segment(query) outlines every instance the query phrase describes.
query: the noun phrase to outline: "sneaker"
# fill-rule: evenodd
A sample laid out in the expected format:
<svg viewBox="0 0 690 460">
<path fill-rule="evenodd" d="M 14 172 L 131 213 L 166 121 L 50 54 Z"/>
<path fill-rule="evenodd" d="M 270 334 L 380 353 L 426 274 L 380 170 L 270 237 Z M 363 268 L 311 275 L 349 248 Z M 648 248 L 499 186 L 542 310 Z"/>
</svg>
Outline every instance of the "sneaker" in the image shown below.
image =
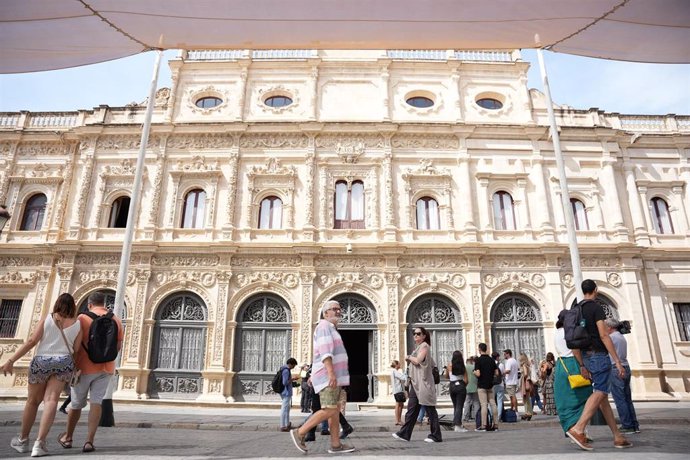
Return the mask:
<svg viewBox="0 0 690 460">
<path fill-rule="evenodd" d="M 454 432 L 464 433 L 468 432 L 468 430 L 462 426 L 457 426 L 457 424 L 454 428 Z"/>
<path fill-rule="evenodd" d="M 31 454 L 31 457 L 40 457 L 49 455 L 49 452 L 47 451 L 45 441 L 36 440 L 33 447 Z"/>
<path fill-rule="evenodd" d="M 566 432 L 567 436 L 571 438 L 577 446 L 584 450 L 588 451 L 592 451 L 593 447 L 587 442 L 587 438 L 584 434 L 575 432 L 571 429 Z"/>
<path fill-rule="evenodd" d="M 308 451 L 307 447 L 304 441 L 304 436 L 300 436 L 298 432 L 298 429 L 294 429 L 290 432 L 290 436 L 293 441 L 295 445 L 301 452 L 306 454 Z"/>
<path fill-rule="evenodd" d="M 392 433 L 392 437 L 399 440 L 409 442 L 409 440 L 403 438 L 396 433 Z"/>
<path fill-rule="evenodd" d="M 341 428 L 340 437 L 341 440 L 347 438 L 354 430 L 355 429 L 351 426 L 346 427 L 348 428 L 342 429 Z"/>
<path fill-rule="evenodd" d="M 334 454 L 343 453 L 350 453 L 355 451 L 355 447 L 347 445 L 341 442 L 340 446 L 332 447 L 328 448 L 328 453 Z"/>
<path fill-rule="evenodd" d="M 614 441 L 614 447 L 620 449 L 629 448 L 633 447 L 633 444 L 623 437 L 622 439 Z"/>
<path fill-rule="evenodd" d="M 475 429 L 475 432 L 485 432 L 487 431 L 486 427 L 480 427 Z"/>
<path fill-rule="evenodd" d="M 436 443 L 441 442 L 429 437 L 428 437 L 424 439 L 424 442 L 431 443 Z"/>
<path fill-rule="evenodd" d="M 634 429 L 634 433 L 637 434 L 641 433 L 641 431 L 639 427 L 637 427 Z"/>
<path fill-rule="evenodd" d="M 20 453 L 25 453 L 29 452 L 29 440 L 28 438 L 23 440 L 21 440 L 19 436 L 16 436 L 12 438 L 10 445 L 13 449 Z"/>
<path fill-rule="evenodd" d="M 626 428 L 621 426 L 620 428 L 619 426 L 619 431 L 623 434 L 633 434 L 636 432 L 634 428 Z"/>
</svg>

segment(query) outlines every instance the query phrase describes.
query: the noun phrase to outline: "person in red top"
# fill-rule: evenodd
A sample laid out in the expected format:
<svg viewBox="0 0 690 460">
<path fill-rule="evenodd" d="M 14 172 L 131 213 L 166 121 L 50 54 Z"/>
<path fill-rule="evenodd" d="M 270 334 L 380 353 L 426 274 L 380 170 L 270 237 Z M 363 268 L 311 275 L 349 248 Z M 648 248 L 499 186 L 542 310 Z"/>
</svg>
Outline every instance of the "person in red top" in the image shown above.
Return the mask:
<svg viewBox="0 0 690 460">
<path fill-rule="evenodd" d="M 78 317 L 81 324 L 81 329 L 85 331 L 81 347 L 76 351 L 76 365 L 82 372 L 79 383 L 72 388 L 71 395 L 72 399 L 67 424 L 67 431 L 59 436 L 58 441 L 64 448 L 71 448 L 74 430 L 80 418 L 82 409 L 86 406 L 87 396 L 89 396 L 90 409 L 88 419 L 88 433 L 82 452 L 93 452 L 95 448 L 93 443 L 102 411 L 102 401 L 106 393 L 110 379 L 115 370 L 115 360 L 103 363 L 95 363 L 90 360 L 86 348 L 88 344 L 88 332 L 93 321 L 88 315 L 82 314 Z M 109 313 L 105 306 L 105 296 L 103 292 L 98 291 L 91 294 L 88 299 L 88 308 L 90 312 L 100 316 Z M 120 351 L 124 335 L 124 331 L 120 318 L 112 316 L 118 327 L 118 334 L 117 349 Z"/>
</svg>

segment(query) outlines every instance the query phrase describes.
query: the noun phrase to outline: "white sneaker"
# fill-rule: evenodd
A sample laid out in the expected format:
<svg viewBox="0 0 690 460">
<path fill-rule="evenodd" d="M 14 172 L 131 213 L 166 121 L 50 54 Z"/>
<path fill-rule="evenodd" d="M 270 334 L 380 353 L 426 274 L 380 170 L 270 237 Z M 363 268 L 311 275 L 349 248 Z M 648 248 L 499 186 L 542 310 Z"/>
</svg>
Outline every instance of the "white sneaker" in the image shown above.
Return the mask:
<svg viewBox="0 0 690 460">
<path fill-rule="evenodd" d="M 35 442 L 32 450 L 31 457 L 38 457 L 50 455 L 46 448 L 45 441 L 36 440 Z"/>
<path fill-rule="evenodd" d="M 462 426 L 457 426 L 457 424 L 454 428 L 454 432 L 464 433 L 468 432 L 468 430 Z"/>
<path fill-rule="evenodd" d="M 409 442 L 409 440 L 403 438 L 396 433 L 392 433 L 392 437 L 398 440 Z"/>
<path fill-rule="evenodd" d="M 431 443 L 435 443 L 439 442 L 429 437 L 428 437 L 424 439 L 424 442 Z"/>
<path fill-rule="evenodd" d="M 16 436 L 12 438 L 10 445 L 13 449 L 20 453 L 24 453 L 29 452 L 29 440 L 28 438 L 23 440 L 21 440 L 19 436 Z"/>
</svg>

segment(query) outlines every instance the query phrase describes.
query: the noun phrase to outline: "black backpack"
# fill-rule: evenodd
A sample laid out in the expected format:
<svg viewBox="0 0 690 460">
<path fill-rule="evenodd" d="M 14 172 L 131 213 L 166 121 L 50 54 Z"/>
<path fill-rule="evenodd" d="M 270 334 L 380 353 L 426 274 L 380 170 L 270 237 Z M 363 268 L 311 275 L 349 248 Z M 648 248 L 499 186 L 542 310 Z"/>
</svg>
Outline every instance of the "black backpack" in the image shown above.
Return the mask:
<svg viewBox="0 0 690 460">
<path fill-rule="evenodd" d="M 113 318 L 113 312 L 111 311 L 101 316 L 89 311 L 82 313 L 93 320 L 89 329 L 86 347 L 82 342 L 83 347 L 86 351 L 90 360 L 94 363 L 104 363 L 114 361 L 118 354 L 118 324 Z"/>
<path fill-rule="evenodd" d="M 559 314 L 559 318 L 563 323 L 564 332 L 566 344 L 569 349 L 574 349 L 587 350 L 592 346 L 592 341 L 586 326 L 586 321 L 582 313 L 582 306 L 590 300 L 583 300 L 575 305 L 569 310 L 565 309 Z"/>
<path fill-rule="evenodd" d="M 281 367 L 277 372 L 274 377 L 271 383 L 271 387 L 274 392 L 277 393 L 281 394 L 285 387 L 283 383 L 283 378 L 282 373 L 284 368 L 282 365 Z"/>
</svg>

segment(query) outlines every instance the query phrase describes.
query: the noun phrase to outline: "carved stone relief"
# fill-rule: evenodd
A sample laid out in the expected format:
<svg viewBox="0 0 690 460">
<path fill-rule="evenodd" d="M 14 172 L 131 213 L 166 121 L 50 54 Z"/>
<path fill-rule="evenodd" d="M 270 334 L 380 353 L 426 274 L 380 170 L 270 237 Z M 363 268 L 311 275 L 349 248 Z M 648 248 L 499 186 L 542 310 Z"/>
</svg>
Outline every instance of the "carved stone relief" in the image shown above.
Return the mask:
<svg viewBox="0 0 690 460">
<path fill-rule="evenodd" d="M 419 284 L 428 283 L 442 283 L 447 284 L 459 289 L 463 288 L 466 284 L 465 278 L 459 274 L 439 273 L 417 273 L 415 274 L 408 274 L 402 275 L 401 281 L 401 285 L 407 289 L 409 289 Z"/>
<path fill-rule="evenodd" d="M 239 268 L 255 268 L 260 267 L 269 268 L 267 267 L 276 268 L 296 268 L 301 266 L 301 258 L 298 256 L 277 256 L 273 257 L 234 257 L 231 261 L 231 266 Z"/>
<path fill-rule="evenodd" d="M 216 149 L 224 149 L 236 146 L 236 139 L 234 135 L 230 134 L 224 134 L 207 133 L 205 134 L 198 134 L 174 135 L 169 138 L 167 142 L 168 149 L 191 150 Z"/>
<path fill-rule="evenodd" d="M 99 151 L 109 151 L 132 150 L 139 150 L 141 143 L 141 137 L 136 135 L 106 135 L 98 138 L 95 148 Z M 159 136 L 149 136 L 147 146 L 147 150 L 156 148 L 159 144 L 160 141 Z"/>
<path fill-rule="evenodd" d="M 52 142 L 22 142 L 17 149 L 17 154 L 21 156 L 50 156 L 63 155 L 67 153 L 64 143 Z"/>
<path fill-rule="evenodd" d="M 249 149 L 264 148 L 304 148 L 308 146 L 308 137 L 302 134 L 264 133 L 259 133 L 257 134 L 245 134 L 240 139 L 240 147 Z"/>
<path fill-rule="evenodd" d="M 546 281 L 543 275 L 539 273 L 518 272 L 512 271 L 514 272 L 505 272 L 493 274 L 492 273 L 484 275 L 483 280 L 484 285 L 488 288 L 491 289 L 497 286 L 497 285 L 509 282 L 515 283 L 520 282 L 530 284 L 538 288 L 544 287 Z"/>
<path fill-rule="evenodd" d="M 170 255 L 154 255 L 151 260 L 151 265 L 155 266 L 178 267 L 211 267 L 219 265 L 219 256 L 192 256 Z"/>
<path fill-rule="evenodd" d="M 392 148 L 415 149 L 430 149 L 455 150 L 459 148 L 459 142 L 456 136 L 452 135 L 443 135 L 407 134 L 401 134 L 393 137 L 391 141 Z"/>
</svg>

